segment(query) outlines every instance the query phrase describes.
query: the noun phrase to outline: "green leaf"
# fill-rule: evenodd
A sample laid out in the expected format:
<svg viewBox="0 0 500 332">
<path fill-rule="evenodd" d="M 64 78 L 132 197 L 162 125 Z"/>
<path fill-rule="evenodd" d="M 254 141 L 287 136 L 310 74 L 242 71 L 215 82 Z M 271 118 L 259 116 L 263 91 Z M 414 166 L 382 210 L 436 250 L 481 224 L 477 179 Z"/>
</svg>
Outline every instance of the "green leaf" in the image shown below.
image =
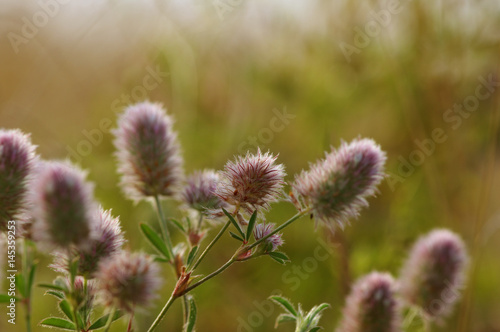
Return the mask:
<svg viewBox="0 0 500 332">
<path fill-rule="evenodd" d="M 185 332 L 193 332 L 194 330 L 197 314 L 197 308 L 194 299 L 190 296 L 188 300 L 189 304 L 189 312 L 187 322 L 185 326 Z"/>
<path fill-rule="evenodd" d="M 71 305 L 69 303 L 66 299 L 63 300 L 59 302 L 59 307 L 62 312 L 69 320 L 73 321 L 74 319 Z"/>
<path fill-rule="evenodd" d="M 230 231 L 229 232 L 230 236 L 242 242 L 244 242 L 244 239 L 242 238 L 236 234 Z"/>
<path fill-rule="evenodd" d="M 41 321 L 40 325 L 48 327 L 54 327 L 62 329 L 75 331 L 76 327 L 73 322 L 71 322 L 65 319 L 54 317 L 50 317 L 52 318 L 47 318 Z"/>
<path fill-rule="evenodd" d="M 75 279 L 78 273 L 79 262 L 79 258 L 77 257 L 75 257 L 71 262 L 69 268 L 69 270 L 72 282 L 74 282 Z"/>
<path fill-rule="evenodd" d="M 323 311 L 329 308 L 330 306 L 330 305 L 326 303 L 323 303 L 319 305 L 312 308 L 310 312 L 309 312 L 307 316 L 314 317 L 318 315 Z"/>
<path fill-rule="evenodd" d="M 228 212 L 223 208 L 222 209 L 223 213 L 228 217 L 231 222 L 240 234 L 242 238 L 245 238 L 245 235 L 241 229 L 238 223 L 230 213 Z"/>
<path fill-rule="evenodd" d="M 295 309 L 292 303 L 287 299 L 281 296 L 276 296 L 278 295 L 269 297 L 270 299 L 276 303 L 284 308 L 284 309 L 295 317 L 298 317 L 297 311 Z"/>
<path fill-rule="evenodd" d="M 62 292 L 53 290 L 50 290 L 46 291 L 44 295 L 51 295 L 57 298 L 58 299 L 64 299 L 64 296 Z"/>
<path fill-rule="evenodd" d="M 257 210 L 255 210 L 250 218 L 247 228 L 247 232 L 245 238 L 247 242 L 250 238 L 253 232 L 254 227 L 256 222 L 257 216 Z"/>
<path fill-rule="evenodd" d="M 165 258 L 161 256 L 153 255 L 153 259 L 155 262 L 166 263 L 170 263 L 168 262 L 170 261 Z"/>
<path fill-rule="evenodd" d="M 187 264 L 187 266 L 190 266 L 196 256 L 196 255 L 198 251 L 198 246 L 194 246 L 191 250 L 188 255 Z"/>
<path fill-rule="evenodd" d="M 109 314 L 106 314 L 95 321 L 89 328 L 89 330 L 94 330 L 102 328 L 105 326 L 109 317 Z M 117 311 L 116 311 L 113 317 L 113 321 L 115 321 L 120 318 L 124 315 L 124 312 L 123 312 L 119 310 Z"/>
<path fill-rule="evenodd" d="M 312 332 L 316 332 L 321 330 L 323 328 L 319 327 L 315 327 L 310 330 L 308 331 Z"/>
<path fill-rule="evenodd" d="M 268 253 L 271 257 L 276 258 L 277 258 L 284 261 L 290 261 L 290 260 L 287 256 L 287 255 L 281 252 L 270 252 Z"/>
<path fill-rule="evenodd" d="M 35 275 L 37 265 L 35 262 L 31 267 L 29 275 L 27 288 L 28 296 L 29 298 L 31 294 L 31 290 L 34 283 Z"/>
<path fill-rule="evenodd" d="M 46 284 L 42 283 L 37 285 L 38 287 L 47 288 L 53 290 L 65 292 L 67 291 L 67 289 L 59 286 L 57 285 L 50 284 Z"/>
<path fill-rule="evenodd" d="M 271 255 L 270 256 L 271 258 L 277 262 L 283 265 L 286 265 L 286 262 L 279 258 L 275 257 Z"/>
<path fill-rule="evenodd" d="M 181 223 L 174 219 L 169 219 L 181 232 L 186 233 L 186 231 L 184 227 Z"/>
<path fill-rule="evenodd" d="M 0 294 L 0 303 L 8 303 L 12 300 L 10 299 L 13 298 L 17 301 L 21 300 L 20 299 L 14 296 L 15 297 L 12 297 L 6 294 Z"/>
<path fill-rule="evenodd" d="M 165 256 L 164 257 L 170 261 L 172 258 L 164 242 L 158 234 L 150 227 L 147 224 L 141 223 L 140 228 L 144 235 L 149 241 L 152 246 L 161 254 Z"/>
<path fill-rule="evenodd" d="M 25 289 L 26 291 L 25 284 L 24 273 L 21 273 L 15 276 L 15 282 L 16 288 L 19 293 L 22 297 L 22 298 L 26 298 L 26 294 Z"/>
<path fill-rule="evenodd" d="M 275 324 L 275 328 L 277 328 L 279 324 L 283 323 L 292 322 L 296 322 L 297 318 L 292 315 L 288 314 L 283 314 L 282 312 L 277 318 Z"/>
</svg>

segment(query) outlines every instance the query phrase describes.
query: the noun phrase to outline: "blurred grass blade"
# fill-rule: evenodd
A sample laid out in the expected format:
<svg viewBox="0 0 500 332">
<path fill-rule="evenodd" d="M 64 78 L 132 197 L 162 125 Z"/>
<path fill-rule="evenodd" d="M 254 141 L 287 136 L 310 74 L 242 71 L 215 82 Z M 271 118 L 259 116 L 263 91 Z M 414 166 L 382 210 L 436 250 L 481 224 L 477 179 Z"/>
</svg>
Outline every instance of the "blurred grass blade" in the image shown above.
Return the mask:
<svg viewBox="0 0 500 332">
<path fill-rule="evenodd" d="M 246 237 L 245 238 L 247 242 L 249 240 L 251 236 L 256 222 L 257 216 L 257 210 L 255 210 L 252 215 L 250 219 L 248 224 L 247 229 Z"/>
</svg>

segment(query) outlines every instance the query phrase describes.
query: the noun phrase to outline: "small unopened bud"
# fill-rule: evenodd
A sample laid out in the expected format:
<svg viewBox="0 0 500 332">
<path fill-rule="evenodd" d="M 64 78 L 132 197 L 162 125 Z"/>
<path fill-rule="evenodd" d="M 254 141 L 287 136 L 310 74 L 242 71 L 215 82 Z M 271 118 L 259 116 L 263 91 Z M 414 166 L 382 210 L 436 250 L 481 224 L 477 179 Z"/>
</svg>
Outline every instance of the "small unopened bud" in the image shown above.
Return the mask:
<svg viewBox="0 0 500 332">
<path fill-rule="evenodd" d="M 280 246 L 284 244 L 284 240 L 282 238 L 282 233 L 276 233 L 271 236 L 265 240 L 258 246 L 257 251 L 261 250 L 265 253 L 271 252 L 277 250 Z M 256 241 L 260 240 L 272 232 L 275 227 L 275 224 L 270 224 L 260 223 L 255 226 L 254 231 L 254 237 Z"/>
<path fill-rule="evenodd" d="M 186 185 L 182 193 L 182 199 L 187 206 L 200 212 L 206 215 L 210 214 L 210 210 L 219 210 L 223 207 L 227 207 L 227 204 L 214 194 L 218 182 L 220 181 L 219 174 L 212 170 L 204 170 L 193 173 L 186 180 Z"/>
</svg>

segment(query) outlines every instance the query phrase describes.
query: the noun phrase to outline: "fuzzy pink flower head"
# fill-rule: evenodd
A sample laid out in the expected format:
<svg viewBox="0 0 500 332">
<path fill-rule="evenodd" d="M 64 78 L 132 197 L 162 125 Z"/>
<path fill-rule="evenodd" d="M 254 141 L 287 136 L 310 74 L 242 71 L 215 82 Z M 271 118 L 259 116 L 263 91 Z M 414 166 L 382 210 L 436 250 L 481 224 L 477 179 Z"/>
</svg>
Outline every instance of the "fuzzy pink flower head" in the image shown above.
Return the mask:
<svg viewBox="0 0 500 332">
<path fill-rule="evenodd" d="M 68 163 L 58 162 L 44 162 L 33 184 L 33 191 L 29 201 L 32 206 L 31 214 L 34 220 L 33 229 L 33 234 L 36 240 L 40 241 L 49 248 L 67 249 L 73 245 L 79 247 L 87 247 L 93 235 L 96 220 L 97 206 L 93 198 L 93 185 L 85 181 L 86 173 Z"/>
<path fill-rule="evenodd" d="M 187 183 L 182 193 L 182 200 L 187 206 L 204 214 L 209 214 L 211 210 L 218 210 L 228 205 L 214 194 L 218 182 L 220 181 L 219 174 L 212 170 L 206 169 L 208 170 L 199 171 L 195 172 L 186 179 Z"/>
<path fill-rule="evenodd" d="M 269 252 L 274 251 L 284 244 L 284 240 L 282 238 L 282 233 L 276 233 L 271 236 L 264 241 L 264 251 Z M 260 223 L 255 226 L 253 233 L 256 241 L 257 241 L 263 238 L 272 232 L 275 228 L 275 224 L 270 223 L 268 224 L 264 223 Z"/>
<path fill-rule="evenodd" d="M 88 246 L 84 248 L 73 248 L 72 253 L 73 257 L 79 257 L 77 274 L 90 278 L 94 278 L 98 269 L 99 263 L 121 252 L 122 247 L 125 241 L 118 217 L 113 217 L 110 210 L 105 210 L 100 207 L 95 233 Z M 50 266 L 59 272 L 68 273 L 68 257 L 67 250 L 63 252 L 56 252 L 54 255 L 54 263 Z"/>
<path fill-rule="evenodd" d="M 148 255 L 141 253 L 131 253 L 127 251 L 122 251 L 121 253 L 101 263 L 97 276 L 104 304 L 109 307 L 116 306 L 122 310 L 131 311 L 137 306 L 145 307 L 149 305 L 156 296 L 161 284 L 161 280 L 159 276 L 160 270 L 158 266 Z"/>
<path fill-rule="evenodd" d="M 173 120 L 159 104 L 146 102 L 129 106 L 118 120 L 118 128 L 113 131 L 115 138 L 114 144 L 117 149 L 118 170 L 121 175 L 121 186 L 128 198 L 137 201 L 149 196 L 172 196 L 181 182 L 183 175 L 182 165 L 183 161 L 180 155 L 180 148 L 176 134 L 173 130 Z"/>
<path fill-rule="evenodd" d="M 29 181 L 37 159 L 35 152 L 35 147 L 31 143 L 30 137 L 17 130 L 6 130 L 0 129 L 0 231 L 6 230 L 7 222 L 11 220 L 18 221 L 21 216 L 26 211 L 26 199 Z"/>
<path fill-rule="evenodd" d="M 386 273 L 373 272 L 357 280 L 352 287 L 351 293 L 347 297 L 345 306 L 343 310 L 342 319 L 339 327 L 335 332 L 392 332 L 401 331 L 401 327 L 399 305 L 396 296 L 396 284 L 392 276 Z"/>
<path fill-rule="evenodd" d="M 283 165 L 274 163 L 278 157 L 268 153 L 262 154 L 259 148 L 257 154 L 253 154 L 247 153 L 245 157 L 239 156 L 233 161 L 227 162 L 221 174 L 221 180 L 215 191 L 216 195 L 229 204 L 242 208 L 251 213 L 260 206 L 267 210 L 270 203 L 278 201 L 279 196 L 282 194 L 282 189 L 284 184 L 285 170 Z"/>
<path fill-rule="evenodd" d="M 325 158 L 312 165 L 308 171 L 303 171 L 297 176 L 292 186 L 294 194 L 300 201 L 297 205 L 305 204 L 312 212 L 315 217 L 333 229 L 337 226 L 343 228 L 350 219 L 358 217 L 360 209 L 369 205 L 366 198 L 375 194 L 377 187 L 383 178 L 386 155 L 372 139 L 356 139 L 348 144 L 343 141 L 339 150 L 332 150 Z"/>
<path fill-rule="evenodd" d="M 451 231 L 444 229 L 434 230 L 416 241 L 403 267 L 400 278 L 401 290 L 402 297 L 409 303 L 419 306 L 429 318 L 445 317 L 450 313 L 454 305 L 460 297 L 460 293 L 465 283 L 465 274 L 469 260 L 465 245 L 461 238 Z"/>
</svg>

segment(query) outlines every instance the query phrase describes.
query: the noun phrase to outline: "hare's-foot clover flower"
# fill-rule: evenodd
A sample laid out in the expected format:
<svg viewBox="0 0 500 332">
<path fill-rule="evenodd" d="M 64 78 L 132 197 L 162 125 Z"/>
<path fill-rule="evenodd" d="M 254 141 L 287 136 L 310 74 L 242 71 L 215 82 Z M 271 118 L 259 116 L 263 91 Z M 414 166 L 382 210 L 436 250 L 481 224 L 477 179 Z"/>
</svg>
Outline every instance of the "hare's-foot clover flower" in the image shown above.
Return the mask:
<svg viewBox="0 0 500 332">
<path fill-rule="evenodd" d="M 217 187 L 217 183 L 220 181 L 219 174 L 212 170 L 209 169 L 195 172 L 186 178 L 187 183 L 182 192 L 182 199 L 185 205 L 204 214 L 209 214 L 209 210 L 218 210 L 222 207 L 227 207 L 226 203 L 215 194 L 215 190 Z"/>
<path fill-rule="evenodd" d="M 468 257 L 465 246 L 461 238 L 451 231 L 443 229 L 433 231 L 419 239 L 414 245 L 408 258 L 404 264 L 400 278 L 402 296 L 408 302 L 421 308 L 428 318 L 444 317 L 450 313 L 455 303 L 460 298 L 460 292 L 464 285 L 466 268 L 468 264 Z"/>
<path fill-rule="evenodd" d="M 392 276 L 386 273 L 373 272 L 357 280 L 346 300 L 342 316 L 343 317 L 337 332 L 394 332 L 401 331 L 399 311 L 399 305 L 396 296 L 396 284 Z"/>
<path fill-rule="evenodd" d="M 253 154 L 247 153 L 246 156 L 239 156 L 233 161 L 227 162 L 221 174 L 221 180 L 215 191 L 216 195 L 229 204 L 242 208 L 251 213 L 256 209 L 260 207 L 267 209 L 270 203 L 276 202 L 281 194 L 284 183 L 284 178 L 286 174 L 283 165 L 275 163 L 277 157 L 269 153 L 262 154 L 259 148 L 257 154 Z"/>
<path fill-rule="evenodd" d="M 176 134 L 173 130 L 173 120 L 159 104 L 145 102 L 127 107 L 118 121 L 118 128 L 114 130 L 115 139 L 114 143 L 117 149 L 118 170 L 121 175 L 121 184 L 126 196 L 134 201 L 138 201 L 149 196 L 172 196 L 177 190 L 183 175 L 182 165 L 183 161 L 180 155 L 180 148 Z"/>
<path fill-rule="evenodd" d="M 90 241 L 88 246 L 84 248 L 76 248 L 72 251 L 72 255 L 79 258 L 77 274 L 85 276 L 89 278 L 94 278 L 100 262 L 111 257 L 120 252 L 125 241 L 123 233 L 121 229 L 119 218 L 112 217 L 110 210 L 104 210 L 100 207 L 99 215 L 97 219 L 96 231 L 94 236 Z M 54 255 L 54 264 L 50 266 L 60 272 L 68 272 L 68 257 L 67 252 L 56 252 Z"/>
<path fill-rule="evenodd" d="M 88 247 L 96 226 L 96 214 L 98 209 L 93 197 L 93 185 L 85 180 L 86 174 L 78 168 L 67 163 L 59 162 L 45 162 L 38 173 L 30 200 L 32 207 L 32 215 L 34 219 L 33 232 L 35 239 L 50 247 L 55 247 L 61 249 L 67 249 L 73 245 L 82 248 Z"/>
<path fill-rule="evenodd" d="M 119 254 L 101 263 L 97 274 L 97 278 L 102 295 L 102 299 L 105 305 L 109 307 L 117 306 L 117 308 L 131 312 L 137 306 L 145 307 L 149 305 L 156 296 L 161 283 L 159 276 L 160 270 L 157 264 L 152 261 L 151 257 L 141 253 L 131 253 L 127 251 L 123 251 Z"/>
<path fill-rule="evenodd" d="M 325 158 L 310 166 L 310 170 L 301 172 L 295 179 L 293 186 L 293 194 L 299 205 L 304 204 L 310 209 L 315 217 L 330 227 L 334 229 L 337 225 L 343 228 L 349 219 L 357 217 L 362 207 L 368 206 L 366 198 L 375 194 L 377 186 L 383 178 L 383 173 L 386 155 L 372 139 L 357 139 L 348 144 L 343 142 L 340 148 L 327 154 Z"/>
<path fill-rule="evenodd" d="M 260 244 L 258 245 L 262 246 L 262 251 L 265 253 L 275 251 L 282 245 L 284 244 L 284 240 L 282 238 L 282 233 L 276 233 L 269 237 Z M 256 225 L 253 232 L 255 240 L 257 241 L 263 238 L 272 232 L 275 228 L 275 224 L 269 224 L 261 223 Z"/>
<path fill-rule="evenodd" d="M 17 130 L 4 130 L 0 129 L 0 231 L 5 230 L 7 226 L 7 222 L 13 220 L 18 221 L 26 210 L 26 199 L 28 187 L 28 183 L 36 162 L 35 147 L 31 144 L 30 137 Z"/>
</svg>

